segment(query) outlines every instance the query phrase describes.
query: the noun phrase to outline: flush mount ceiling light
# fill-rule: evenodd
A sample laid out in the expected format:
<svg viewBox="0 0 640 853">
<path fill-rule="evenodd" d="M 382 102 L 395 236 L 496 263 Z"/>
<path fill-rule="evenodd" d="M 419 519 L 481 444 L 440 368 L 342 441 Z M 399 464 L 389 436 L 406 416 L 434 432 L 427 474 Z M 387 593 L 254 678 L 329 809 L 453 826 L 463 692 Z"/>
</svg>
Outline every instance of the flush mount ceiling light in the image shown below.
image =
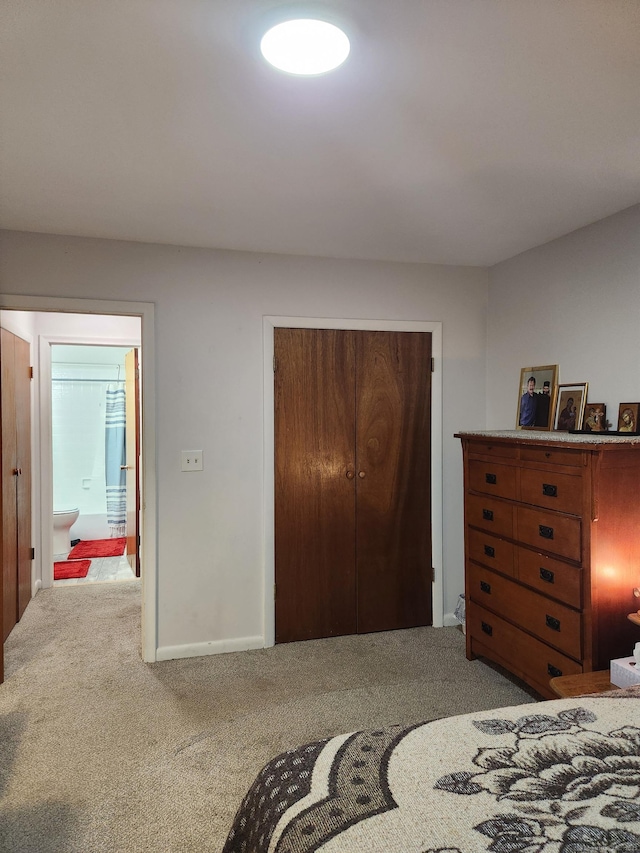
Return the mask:
<svg viewBox="0 0 640 853">
<path fill-rule="evenodd" d="M 343 31 L 336 26 L 325 21 L 310 19 L 298 19 L 283 22 L 271 28 L 261 40 L 261 51 L 266 60 L 275 67 L 289 73 L 299 75 L 318 75 L 334 69 L 343 63 L 349 54 L 350 46 L 349 40 Z"/>
</svg>

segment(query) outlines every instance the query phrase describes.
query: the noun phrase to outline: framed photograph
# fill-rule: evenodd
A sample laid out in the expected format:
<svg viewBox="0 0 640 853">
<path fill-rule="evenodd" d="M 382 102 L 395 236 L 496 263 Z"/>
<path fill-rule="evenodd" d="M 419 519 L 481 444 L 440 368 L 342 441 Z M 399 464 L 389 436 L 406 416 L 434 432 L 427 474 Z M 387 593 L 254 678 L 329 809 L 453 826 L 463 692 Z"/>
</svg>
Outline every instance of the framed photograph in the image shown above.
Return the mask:
<svg viewBox="0 0 640 853">
<path fill-rule="evenodd" d="M 554 429 L 558 431 L 581 430 L 582 426 L 588 387 L 588 382 L 572 384 L 559 384 L 558 389 L 558 397 L 555 416 Z"/>
<path fill-rule="evenodd" d="M 640 403 L 619 403 L 618 422 L 617 431 L 623 433 L 636 433 L 640 430 L 639 423 L 639 414 Z"/>
<path fill-rule="evenodd" d="M 546 366 L 523 367 L 520 372 L 520 382 L 518 392 L 518 404 L 516 422 L 516 429 L 531 429 L 548 430 L 552 429 L 553 417 L 557 392 L 558 365 L 544 365 Z"/>
<path fill-rule="evenodd" d="M 582 429 L 587 432 L 603 432 L 608 430 L 608 424 L 606 416 L 606 405 L 602 403 L 594 403 L 588 402 L 585 407 Z"/>
</svg>

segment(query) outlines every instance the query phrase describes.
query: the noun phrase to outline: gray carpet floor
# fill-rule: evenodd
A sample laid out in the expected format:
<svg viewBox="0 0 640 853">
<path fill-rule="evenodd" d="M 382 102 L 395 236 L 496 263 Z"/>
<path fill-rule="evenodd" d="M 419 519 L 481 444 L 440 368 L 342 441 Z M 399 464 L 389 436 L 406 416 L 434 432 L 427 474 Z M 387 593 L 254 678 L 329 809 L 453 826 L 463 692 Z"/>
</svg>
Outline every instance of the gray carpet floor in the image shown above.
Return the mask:
<svg viewBox="0 0 640 853">
<path fill-rule="evenodd" d="M 536 701 L 536 696 L 481 661 L 466 661 L 463 635 L 458 628 L 424 628 L 288 644 L 260 650 L 147 664 L 140 659 L 140 585 L 135 582 L 70 587 L 39 592 L 5 644 L 5 683 L 0 686 L 0 850 L 15 853 L 181 853 L 221 850 L 236 809 L 254 776 L 270 758 L 291 747 L 342 732 L 440 718 L 473 711 Z"/>
</svg>

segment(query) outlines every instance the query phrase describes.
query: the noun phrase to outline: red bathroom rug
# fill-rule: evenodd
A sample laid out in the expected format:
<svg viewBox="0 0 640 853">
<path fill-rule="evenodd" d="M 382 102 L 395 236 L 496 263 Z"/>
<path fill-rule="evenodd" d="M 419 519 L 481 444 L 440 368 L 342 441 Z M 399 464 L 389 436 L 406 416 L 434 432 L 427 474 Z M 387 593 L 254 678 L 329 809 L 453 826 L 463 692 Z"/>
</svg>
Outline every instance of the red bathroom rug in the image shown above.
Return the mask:
<svg viewBox="0 0 640 853">
<path fill-rule="evenodd" d="M 85 558 L 110 557 L 120 556 L 124 554 L 126 543 L 126 538 L 118 538 L 82 541 L 72 548 L 67 558 L 71 560 Z"/>
<path fill-rule="evenodd" d="M 64 561 L 54 562 L 54 580 L 58 580 L 76 578 L 84 578 L 88 573 L 91 562 L 90 560 L 76 560 L 72 561 Z"/>
</svg>

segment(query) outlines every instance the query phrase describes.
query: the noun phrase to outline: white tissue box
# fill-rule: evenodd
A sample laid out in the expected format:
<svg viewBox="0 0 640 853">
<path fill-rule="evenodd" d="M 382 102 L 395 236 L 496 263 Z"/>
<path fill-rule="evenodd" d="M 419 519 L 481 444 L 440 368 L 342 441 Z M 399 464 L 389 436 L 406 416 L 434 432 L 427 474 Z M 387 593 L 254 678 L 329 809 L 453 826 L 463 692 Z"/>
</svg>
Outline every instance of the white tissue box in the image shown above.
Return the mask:
<svg viewBox="0 0 640 853">
<path fill-rule="evenodd" d="M 610 679 L 611 683 L 619 687 L 627 687 L 636 684 L 640 684 L 640 667 L 636 666 L 633 656 L 626 658 L 618 659 L 610 661 Z"/>
</svg>

